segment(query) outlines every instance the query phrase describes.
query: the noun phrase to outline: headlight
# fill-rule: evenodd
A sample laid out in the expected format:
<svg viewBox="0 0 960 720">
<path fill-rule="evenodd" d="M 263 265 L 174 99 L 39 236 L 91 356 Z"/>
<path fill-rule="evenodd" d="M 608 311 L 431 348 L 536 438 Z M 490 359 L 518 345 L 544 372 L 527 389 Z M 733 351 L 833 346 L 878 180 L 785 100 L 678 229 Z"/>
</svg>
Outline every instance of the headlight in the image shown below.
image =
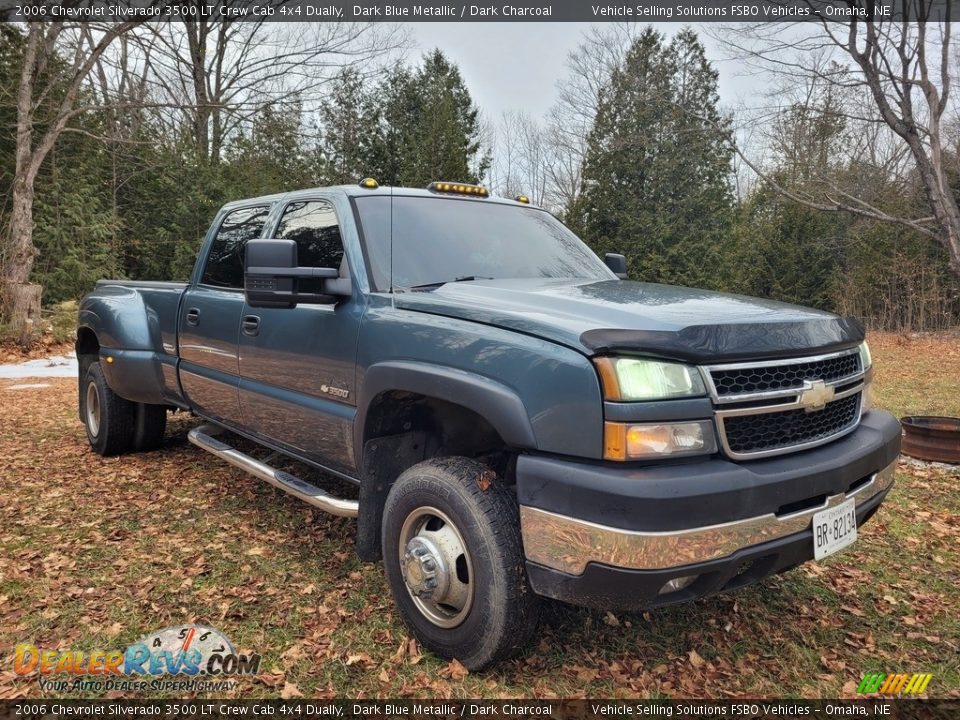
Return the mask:
<svg viewBox="0 0 960 720">
<path fill-rule="evenodd" d="M 861 361 L 862 370 L 865 372 L 872 366 L 872 357 L 867 342 L 865 341 L 859 345 L 858 349 Z"/>
<path fill-rule="evenodd" d="M 711 421 L 695 421 L 691 422 L 641 424 L 606 422 L 604 428 L 604 459 L 617 461 L 711 454 L 717 450 Z"/>
<path fill-rule="evenodd" d="M 861 412 L 864 413 L 873 408 L 873 401 L 872 374 L 870 371 L 872 366 L 872 357 L 867 342 L 865 341 L 859 345 L 858 349 L 860 357 L 862 371 L 867 374 L 864 379 L 864 387 L 861 402 Z"/>
<path fill-rule="evenodd" d="M 703 382 L 697 369 L 684 364 L 636 358 L 621 357 L 617 358 L 604 357 L 594 359 L 601 380 L 605 399 L 612 401 L 631 401 L 660 400 L 673 398 L 701 396 L 706 394 Z"/>
</svg>

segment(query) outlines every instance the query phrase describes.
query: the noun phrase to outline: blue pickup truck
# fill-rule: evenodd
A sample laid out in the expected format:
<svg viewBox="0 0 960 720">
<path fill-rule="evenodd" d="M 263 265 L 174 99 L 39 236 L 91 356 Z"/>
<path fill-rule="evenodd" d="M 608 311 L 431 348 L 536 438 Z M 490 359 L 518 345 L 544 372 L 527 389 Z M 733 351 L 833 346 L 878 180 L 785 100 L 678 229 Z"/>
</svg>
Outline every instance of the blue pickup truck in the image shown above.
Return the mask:
<svg viewBox="0 0 960 720">
<path fill-rule="evenodd" d="M 320 188 L 229 203 L 218 213 L 204 241 L 189 283 L 101 281 L 79 307 L 79 410 L 92 448 L 104 456 L 161 447 L 168 409 L 190 411 L 205 423 L 188 432 L 193 444 L 327 512 L 357 518 L 356 550 L 364 560 L 381 560 L 400 615 L 423 646 L 481 669 L 526 646 L 536 626 L 541 596 L 596 608 L 633 610 L 680 602 L 744 586 L 849 546 L 891 489 L 900 442 L 900 424 L 888 413 L 871 407 L 872 365 L 861 324 L 852 319 L 772 301 L 627 280 L 623 255 L 597 256 L 550 213 L 518 200 L 492 198 L 482 186 L 437 182 L 423 190 L 381 187 L 370 178 L 355 186 Z M 343 498 L 241 451 L 251 442 L 355 484 L 357 499 Z"/>
</svg>

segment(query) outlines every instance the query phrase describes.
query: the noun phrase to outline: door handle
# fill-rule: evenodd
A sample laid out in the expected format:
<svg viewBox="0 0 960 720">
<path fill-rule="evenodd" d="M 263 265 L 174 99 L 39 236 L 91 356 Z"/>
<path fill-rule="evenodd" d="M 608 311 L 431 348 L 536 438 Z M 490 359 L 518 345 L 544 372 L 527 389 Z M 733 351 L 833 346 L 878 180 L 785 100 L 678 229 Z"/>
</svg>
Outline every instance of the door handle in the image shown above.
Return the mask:
<svg viewBox="0 0 960 720">
<path fill-rule="evenodd" d="M 242 323 L 242 332 L 249 336 L 254 336 L 258 335 L 259 331 L 260 317 L 253 315 L 243 316 Z"/>
<path fill-rule="evenodd" d="M 193 326 L 197 326 L 199 324 L 200 316 L 200 311 L 196 308 L 188 308 L 186 315 L 186 321 L 187 325 Z"/>
</svg>

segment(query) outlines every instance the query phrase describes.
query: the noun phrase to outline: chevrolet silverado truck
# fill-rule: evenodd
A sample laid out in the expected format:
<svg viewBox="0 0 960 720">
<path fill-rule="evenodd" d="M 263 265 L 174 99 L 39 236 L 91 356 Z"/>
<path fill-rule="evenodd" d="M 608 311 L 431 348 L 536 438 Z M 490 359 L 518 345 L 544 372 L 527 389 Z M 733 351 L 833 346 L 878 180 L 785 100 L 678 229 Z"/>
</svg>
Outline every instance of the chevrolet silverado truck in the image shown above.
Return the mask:
<svg viewBox="0 0 960 720">
<path fill-rule="evenodd" d="M 79 361 L 79 410 L 91 447 L 103 456 L 162 447 L 168 410 L 189 411 L 205 423 L 188 431 L 191 443 L 320 509 L 356 519 L 356 549 L 363 560 L 382 560 L 397 609 L 412 633 L 432 651 L 479 670 L 523 648 L 535 629 L 541 597 L 608 610 L 635 610 L 681 602 L 744 586 L 845 548 L 876 511 L 892 487 L 901 434 L 896 418 L 871 406 L 872 365 L 862 326 L 856 320 L 777 302 L 674 286 L 627 281 L 625 256 L 610 253 L 603 261 L 555 217 L 521 198 L 494 199 L 483 186 L 438 182 L 424 190 L 382 187 L 371 178 L 355 186 L 320 188 L 229 203 L 214 218 L 188 283 L 103 280 L 80 304 L 76 349 Z M 356 499 L 342 497 L 255 457 L 259 446 L 356 485 Z"/>
</svg>

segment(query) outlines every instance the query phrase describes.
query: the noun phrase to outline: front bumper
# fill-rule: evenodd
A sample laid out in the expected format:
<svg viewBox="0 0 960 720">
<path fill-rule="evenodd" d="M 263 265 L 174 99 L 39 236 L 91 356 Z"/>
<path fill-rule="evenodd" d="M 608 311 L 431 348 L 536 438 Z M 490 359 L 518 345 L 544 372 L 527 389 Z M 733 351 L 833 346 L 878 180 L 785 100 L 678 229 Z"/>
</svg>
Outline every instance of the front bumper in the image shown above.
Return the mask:
<svg viewBox="0 0 960 720">
<path fill-rule="evenodd" d="M 891 487 L 900 443 L 900 425 L 890 414 L 876 411 L 867 414 L 856 432 L 832 444 L 794 455 L 738 465 L 722 459 L 644 468 L 627 468 L 575 463 L 550 458 L 522 457 L 517 465 L 517 479 L 523 539 L 531 585 L 536 593 L 576 604 L 607 608 L 637 609 L 683 601 L 743 586 L 813 558 L 811 523 L 813 514 L 851 498 L 856 501 L 858 524 L 866 522 L 882 502 Z M 684 588 L 664 588 L 669 581 L 686 577 Z"/>
</svg>

